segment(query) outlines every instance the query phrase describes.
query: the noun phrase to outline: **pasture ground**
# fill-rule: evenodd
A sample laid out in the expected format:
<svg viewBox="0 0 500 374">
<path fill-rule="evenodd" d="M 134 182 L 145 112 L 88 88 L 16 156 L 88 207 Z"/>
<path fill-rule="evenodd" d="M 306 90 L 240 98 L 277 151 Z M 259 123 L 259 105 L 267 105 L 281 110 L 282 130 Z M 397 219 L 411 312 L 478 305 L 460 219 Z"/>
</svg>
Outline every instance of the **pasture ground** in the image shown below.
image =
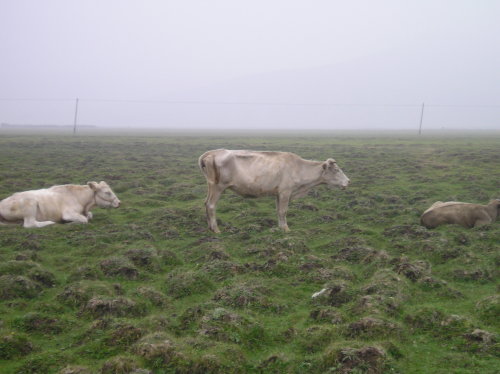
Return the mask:
<svg viewBox="0 0 500 374">
<path fill-rule="evenodd" d="M 481 203 L 500 197 L 500 135 L 477 137 L 431 137 L 347 135 L 293 136 L 77 136 L 3 134 L 0 138 L 0 200 L 15 192 L 62 184 L 106 180 L 123 203 L 115 210 L 94 209 L 94 220 L 88 225 L 54 225 L 39 230 L 0 225 L 0 373 L 482 373 L 498 373 L 500 365 L 500 288 L 498 282 L 500 259 L 500 222 L 476 230 L 447 225 L 431 231 L 419 226 L 419 215 L 434 202 L 454 200 Z M 292 202 L 287 216 L 291 233 L 279 232 L 273 198 L 245 199 L 226 191 L 217 210 L 222 235 L 208 233 L 204 213 L 205 181 L 197 165 L 198 155 L 215 148 L 292 151 L 307 159 L 335 158 L 353 183 L 346 191 L 317 187 L 306 197 Z M 311 295 L 323 289 L 327 291 L 313 300 Z"/>
</svg>

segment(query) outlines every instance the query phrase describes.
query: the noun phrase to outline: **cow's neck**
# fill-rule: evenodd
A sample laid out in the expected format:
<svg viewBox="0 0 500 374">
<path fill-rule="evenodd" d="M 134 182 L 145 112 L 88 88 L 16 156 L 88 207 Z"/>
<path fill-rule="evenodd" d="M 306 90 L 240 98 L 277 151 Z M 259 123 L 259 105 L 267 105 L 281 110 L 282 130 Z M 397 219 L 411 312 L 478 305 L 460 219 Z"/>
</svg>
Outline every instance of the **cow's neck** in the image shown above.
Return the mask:
<svg viewBox="0 0 500 374">
<path fill-rule="evenodd" d="M 87 215 L 90 210 L 90 209 L 96 205 L 96 199 L 95 195 L 96 195 L 95 191 L 90 188 L 90 186 L 82 186 L 82 190 L 81 193 L 78 198 L 80 203 L 83 207 L 83 215 Z"/>
<path fill-rule="evenodd" d="M 306 195 L 310 189 L 320 184 L 324 183 L 322 177 L 323 170 L 322 166 L 322 162 L 313 161 L 305 160 L 301 160 L 300 177 L 300 183 L 297 185 L 292 194 L 292 197 L 296 198 L 301 197 Z"/>
<path fill-rule="evenodd" d="M 486 206 L 486 211 L 487 209 L 488 215 L 493 219 L 491 220 L 495 221 L 498 215 L 498 203 L 494 202 L 492 202 Z"/>
</svg>

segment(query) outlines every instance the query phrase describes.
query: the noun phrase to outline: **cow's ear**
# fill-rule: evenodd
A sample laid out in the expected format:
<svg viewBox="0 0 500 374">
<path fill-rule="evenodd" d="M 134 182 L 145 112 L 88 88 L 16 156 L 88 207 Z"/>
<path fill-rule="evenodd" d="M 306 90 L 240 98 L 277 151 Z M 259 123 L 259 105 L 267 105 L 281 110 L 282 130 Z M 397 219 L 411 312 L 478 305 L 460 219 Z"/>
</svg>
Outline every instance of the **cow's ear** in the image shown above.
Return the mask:
<svg viewBox="0 0 500 374">
<path fill-rule="evenodd" d="M 92 181 L 91 182 L 87 182 L 87 184 L 91 189 L 95 191 L 96 189 L 97 191 L 98 186 L 96 182 Z"/>
<path fill-rule="evenodd" d="M 336 162 L 335 160 L 330 158 L 331 159 L 328 159 L 323 163 L 322 168 L 326 170 L 327 168 L 331 168 Z"/>
</svg>

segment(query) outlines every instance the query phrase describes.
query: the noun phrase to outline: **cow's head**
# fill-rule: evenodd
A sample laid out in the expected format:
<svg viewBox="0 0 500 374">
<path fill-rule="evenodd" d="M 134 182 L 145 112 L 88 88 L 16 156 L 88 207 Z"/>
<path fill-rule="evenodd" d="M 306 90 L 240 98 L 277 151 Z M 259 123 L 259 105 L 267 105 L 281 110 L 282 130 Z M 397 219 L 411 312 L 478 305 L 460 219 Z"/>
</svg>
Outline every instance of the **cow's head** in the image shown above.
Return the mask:
<svg viewBox="0 0 500 374">
<path fill-rule="evenodd" d="M 500 219 L 500 199 L 495 199 L 490 202 L 490 205 L 496 206 L 497 210 L 497 219 Z"/>
<path fill-rule="evenodd" d="M 349 179 L 339 167 L 334 159 L 327 159 L 322 165 L 323 170 L 322 177 L 325 183 L 331 186 L 338 186 L 344 189 L 349 185 L 350 181 Z"/>
<path fill-rule="evenodd" d="M 94 191 L 95 195 L 96 204 L 100 207 L 112 207 L 116 208 L 120 206 L 120 201 L 114 193 L 106 182 L 102 181 L 100 183 L 94 182 L 88 182 L 87 185 Z"/>
</svg>

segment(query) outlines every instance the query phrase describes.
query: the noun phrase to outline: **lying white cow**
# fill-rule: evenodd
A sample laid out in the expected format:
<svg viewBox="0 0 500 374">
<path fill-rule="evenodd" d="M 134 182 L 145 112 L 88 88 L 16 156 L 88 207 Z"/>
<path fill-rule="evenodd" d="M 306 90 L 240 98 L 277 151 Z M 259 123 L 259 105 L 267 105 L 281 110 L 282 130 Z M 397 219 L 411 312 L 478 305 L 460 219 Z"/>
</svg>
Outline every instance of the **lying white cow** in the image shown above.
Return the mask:
<svg viewBox="0 0 500 374">
<path fill-rule="evenodd" d="M 90 209 L 96 205 L 100 207 L 112 207 L 116 208 L 120 206 L 120 201 L 105 181 L 98 182 L 88 182 L 87 185 L 61 185 L 55 186 L 45 189 L 27 191 L 16 193 L 0 202 L 0 223 L 18 223 L 23 222 L 23 226 L 27 228 L 47 226 L 59 222 L 70 222 L 87 223 L 92 217 Z"/>
<path fill-rule="evenodd" d="M 286 219 L 286 214 L 290 199 L 305 196 L 311 188 L 320 184 L 326 184 L 333 186 L 347 187 L 350 181 L 332 158 L 322 162 L 305 160 L 293 153 L 219 149 L 209 151 L 200 156 L 199 165 L 206 178 L 208 185 L 208 193 L 205 201 L 208 225 L 212 231 L 219 233 L 215 212 L 217 202 L 224 190 L 228 188 L 243 196 L 253 197 L 270 195 L 276 197 L 276 204 L 278 213 L 279 227 L 286 231 L 289 231 Z"/>
</svg>

